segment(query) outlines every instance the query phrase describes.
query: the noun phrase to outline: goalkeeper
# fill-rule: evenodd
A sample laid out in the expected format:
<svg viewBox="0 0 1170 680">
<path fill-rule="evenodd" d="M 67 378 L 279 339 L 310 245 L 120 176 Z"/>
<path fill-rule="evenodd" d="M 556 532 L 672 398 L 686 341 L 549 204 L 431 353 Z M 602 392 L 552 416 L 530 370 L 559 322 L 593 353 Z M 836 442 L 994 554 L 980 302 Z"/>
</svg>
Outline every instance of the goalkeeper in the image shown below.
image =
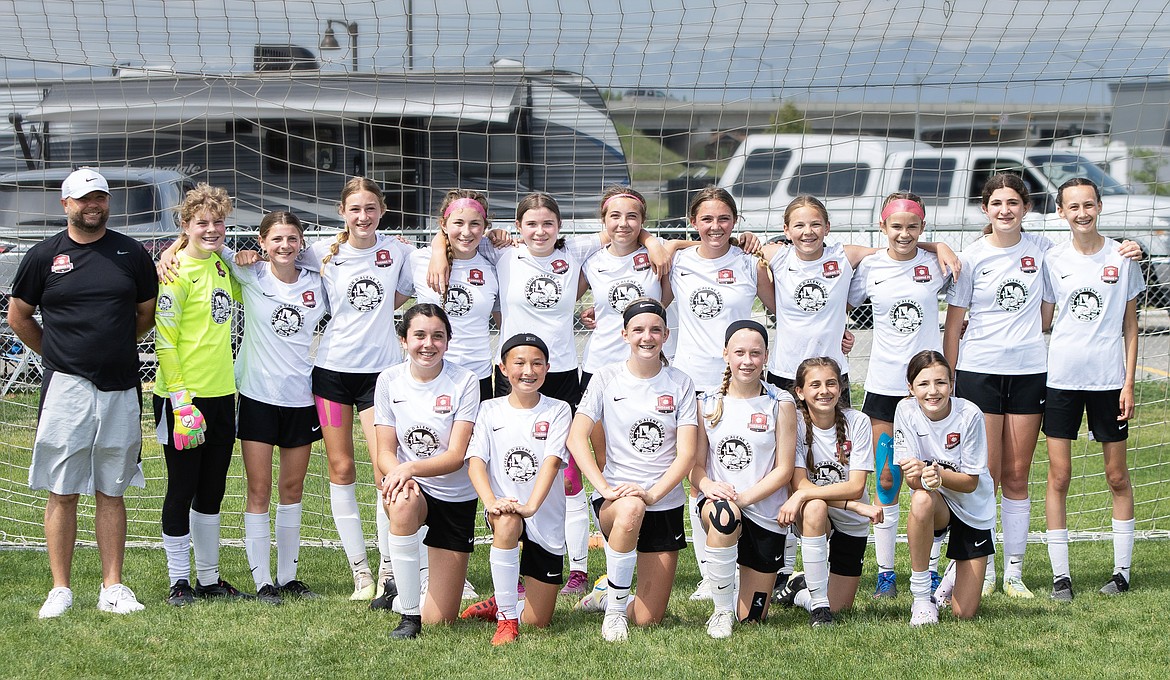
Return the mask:
<svg viewBox="0 0 1170 680">
<path fill-rule="evenodd" d="M 225 190 L 202 184 L 188 192 L 180 209 L 181 232 L 177 246 L 180 268 L 176 278 L 161 285 L 156 307 L 156 350 L 159 366 L 153 401 L 158 440 L 164 451 L 168 482 L 162 509 L 162 531 L 170 584 L 168 603 L 180 607 L 200 598 L 238 598 L 247 597 L 222 578 L 219 571 L 220 510 L 235 437 L 235 386 L 232 359 L 232 300 L 239 300 L 239 290 L 219 252 L 225 240 L 225 220 L 233 207 Z M 192 588 L 190 553 L 193 543 L 196 577 Z"/>
</svg>

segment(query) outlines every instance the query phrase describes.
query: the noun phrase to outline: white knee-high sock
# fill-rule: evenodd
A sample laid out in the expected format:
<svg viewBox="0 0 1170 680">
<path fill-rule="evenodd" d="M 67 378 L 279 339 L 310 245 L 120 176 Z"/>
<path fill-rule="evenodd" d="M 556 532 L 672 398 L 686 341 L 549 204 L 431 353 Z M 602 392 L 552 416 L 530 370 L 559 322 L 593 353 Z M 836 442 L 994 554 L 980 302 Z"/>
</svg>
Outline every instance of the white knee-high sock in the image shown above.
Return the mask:
<svg viewBox="0 0 1170 680">
<path fill-rule="evenodd" d="M 217 583 L 220 577 L 219 566 L 220 534 L 220 514 L 205 514 L 190 510 L 190 517 L 191 534 L 194 550 L 196 571 L 198 582 L 203 585 L 211 585 Z"/>
<path fill-rule="evenodd" d="M 340 540 L 352 571 L 356 572 L 369 570 L 358 504 L 356 498 L 356 484 L 341 485 L 330 483 L 330 495 L 331 509 Z"/>
<path fill-rule="evenodd" d="M 1135 519 L 1122 520 L 1112 519 L 1114 557 L 1114 573 L 1120 573 L 1128 582 L 1130 579 L 1130 573 L 1134 543 Z"/>
<path fill-rule="evenodd" d="M 995 583 L 997 578 L 996 559 L 996 554 L 994 553 L 987 556 L 987 563 L 985 571 L 985 582 Z M 1002 535 L 997 535 L 993 530 L 992 537 L 993 550 L 998 543 L 1002 551 Z"/>
<path fill-rule="evenodd" d="M 271 532 L 268 513 L 246 513 L 244 515 L 245 541 L 245 552 L 257 591 L 266 584 L 272 584 L 270 563 L 271 551 Z"/>
<path fill-rule="evenodd" d="M 791 575 L 794 571 L 797 553 L 797 549 L 799 545 L 799 540 L 794 531 L 789 531 L 786 537 L 784 551 L 783 565 L 780 570 L 780 573 Z"/>
<path fill-rule="evenodd" d="M 876 560 L 879 572 L 893 572 L 895 567 L 895 547 L 899 522 L 900 507 L 897 503 L 883 507 L 883 521 L 874 526 L 873 532 L 874 536 Z"/>
<path fill-rule="evenodd" d="M 912 571 L 910 579 L 910 589 L 914 601 L 926 601 L 930 599 L 931 595 L 931 580 L 929 571 L 924 571 L 920 572 Z"/>
<path fill-rule="evenodd" d="M 1069 577 L 1070 573 L 1069 564 L 1068 537 L 1068 529 L 1048 529 L 1046 533 L 1046 542 L 1054 580 L 1063 577 Z"/>
<path fill-rule="evenodd" d="M 498 612 L 497 619 L 503 619 L 514 620 L 518 618 L 517 606 L 518 598 L 518 583 L 520 571 L 520 550 L 519 546 L 509 549 L 499 548 L 491 546 L 489 560 Z"/>
<path fill-rule="evenodd" d="M 277 580 L 282 585 L 297 579 L 302 519 L 302 507 L 301 503 L 277 505 L 275 527 L 277 554 Z"/>
<path fill-rule="evenodd" d="M 826 535 L 811 537 L 802 537 L 801 544 L 801 553 L 804 567 L 809 599 L 808 607 L 809 611 L 822 607 L 828 607 L 828 539 Z"/>
<path fill-rule="evenodd" d="M 162 535 L 164 550 L 166 555 L 168 574 L 172 586 L 180 580 L 191 580 L 191 560 L 190 555 L 191 537 L 189 533 L 181 536 Z"/>
<path fill-rule="evenodd" d="M 588 500 L 586 492 L 582 490 L 578 494 L 566 497 L 566 544 L 570 571 L 578 571 L 587 573 L 589 529 L 589 519 Z"/>
<path fill-rule="evenodd" d="M 1005 558 L 1004 563 L 1004 578 L 1020 578 L 1022 574 L 1022 567 L 1026 548 L 1030 517 L 1031 502 L 1029 498 L 1021 499 L 1012 499 L 1004 497 L 1001 502 L 1001 519 L 1003 530 L 1003 537 L 1002 541 Z"/>
<path fill-rule="evenodd" d="M 939 570 L 938 565 L 941 554 L 942 545 L 947 536 L 947 531 L 942 534 L 933 537 L 930 555 L 929 567 L 929 571 L 937 573 Z"/>
<path fill-rule="evenodd" d="M 385 572 L 392 572 L 389 544 L 390 526 L 390 521 L 383 506 L 379 503 L 375 513 L 376 519 L 378 548 L 380 554 L 379 577 Z"/>
<path fill-rule="evenodd" d="M 637 558 L 636 550 L 631 550 L 627 552 L 619 552 L 607 545 L 606 550 L 606 555 L 608 586 L 606 604 L 606 613 L 619 613 L 625 616 Z"/>
<path fill-rule="evenodd" d="M 406 536 L 390 535 L 388 541 L 394 568 L 396 585 L 398 589 L 397 604 L 402 614 L 411 615 L 420 615 L 421 597 L 421 586 L 419 566 L 419 537 L 417 533 Z"/>
<path fill-rule="evenodd" d="M 701 521 L 699 517 L 698 502 L 694 497 L 688 497 L 688 508 L 691 531 L 692 544 L 702 579 L 707 579 L 707 560 L 706 533 L 703 529 Z"/>
<path fill-rule="evenodd" d="M 717 547 L 707 546 L 708 590 L 713 599 L 714 611 L 734 611 L 735 590 L 734 586 L 738 548 L 735 544 L 729 547 Z"/>
</svg>

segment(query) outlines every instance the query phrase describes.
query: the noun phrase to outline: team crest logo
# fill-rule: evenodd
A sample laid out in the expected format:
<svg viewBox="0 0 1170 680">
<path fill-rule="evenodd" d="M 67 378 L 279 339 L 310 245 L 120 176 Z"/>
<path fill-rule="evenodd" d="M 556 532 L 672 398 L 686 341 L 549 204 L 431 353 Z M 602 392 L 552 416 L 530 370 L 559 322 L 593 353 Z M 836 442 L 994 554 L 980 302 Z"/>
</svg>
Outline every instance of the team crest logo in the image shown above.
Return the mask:
<svg viewBox="0 0 1170 680">
<path fill-rule="evenodd" d="M 552 271 L 556 274 L 564 274 L 569 269 L 568 263 L 564 260 L 559 259 L 551 262 L 551 267 Z"/>
<path fill-rule="evenodd" d="M 539 441 L 543 441 L 547 440 L 548 433 L 550 425 L 549 421 L 539 421 L 534 424 L 532 434 L 533 438 Z"/>
<path fill-rule="evenodd" d="M 213 322 L 217 324 L 222 324 L 230 320 L 231 314 L 231 298 L 227 291 L 219 288 L 214 288 L 212 295 L 211 313 Z"/>
<path fill-rule="evenodd" d="M 62 274 L 73 270 L 74 266 L 68 254 L 58 254 L 53 258 L 51 268 L 51 273 Z"/>
<path fill-rule="evenodd" d="M 157 304 L 157 310 L 160 312 L 169 312 L 173 306 L 174 302 L 173 298 L 168 294 L 163 294 L 159 296 Z"/>
<path fill-rule="evenodd" d="M 633 269 L 636 271 L 647 271 L 650 267 L 650 261 L 647 253 L 636 253 L 633 258 Z"/>
<path fill-rule="evenodd" d="M 509 479 L 517 483 L 525 483 L 534 479 L 537 473 L 537 463 L 532 453 L 526 449 L 518 446 L 511 449 L 504 455 L 504 468 Z"/>
<path fill-rule="evenodd" d="M 692 311 L 697 318 L 705 320 L 717 317 L 721 312 L 723 308 L 723 302 L 719 293 L 715 290 L 709 287 L 705 287 L 697 290 L 690 296 L 690 306 Z"/>
<path fill-rule="evenodd" d="M 913 275 L 913 281 L 920 283 L 927 283 L 933 279 L 928 266 L 922 265 L 914 266 Z"/>
<path fill-rule="evenodd" d="M 644 295 L 642 287 L 638 283 L 627 280 L 615 283 L 610 289 L 609 294 L 609 302 L 612 308 L 621 314 L 632 301 Z"/>
<path fill-rule="evenodd" d="M 1009 312 L 1017 312 L 1024 307 L 1028 297 L 1028 290 L 1026 285 L 1022 282 L 1016 279 L 1006 279 L 999 287 L 996 293 L 996 304 L 1002 309 Z"/>
<path fill-rule="evenodd" d="M 347 293 L 349 303 L 358 311 L 367 312 L 374 310 L 381 304 L 384 298 L 384 290 L 380 282 L 371 277 L 360 277 L 351 281 Z"/>
<path fill-rule="evenodd" d="M 664 430 L 663 425 L 653 418 L 645 418 L 636 422 L 631 428 L 629 435 L 631 446 L 640 453 L 648 454 L 656 452 L 662 445 L 664 441 Z"/>
<path fill-rule="evenodd" d="M 448 289 L 444 301 L 444 309 L 448 315 L 461 317 L 467 315 L 471 310 L 473 306 L 473 298 L 470 290 L 457 283 L 452 283 Z"/>
<path fill-rule="evenodd" d="M 923 311 L 916 301 L 910 300 L 901 300 L 890 309 L 889 316 L 891 325 L 899 334 L 908 335 L 914 333 L 923 323 Z"/>
<path fill-rule="evenodd" d="M 315 308 L 317 303 L 315 297 L 315 293 L 312 291 L 304 291 L 302 294 L 302 303 L 305 307 L 310 309 Z"/>
<path fill-rule="evenodd" d="M 722 269 L 717 272 L 717 283 L 727 285 L 734 284 L 736 280 L 734 271 L 731 269 Z"/>
<path fill-rule="evenodd" d="M 767 430 L 768 424 L 768 419 L 766 413 L 753 413 L 750 417 L 748 425 L 748 430 L 755 432 L 763 432 Z"/>
<path fill-rule="evenodd" d="M 1034 257 L 1029 256 L 1022 256 L 1020 263 L 1020 270 L 1025 273 L 1037 273 L 1037 268 Z"/>
<path fill-rule="evenodd" d="M 816 279 L 807 279 L 799 284 L 794 294 L 794 300 L 798 308 L 807 313 L 815 313 L 824 308 L 827 302 L 828 293 L 824 285 Z"/>
<path fill-rule="evenodd" d="M 525 297 L 529 304 L 538 309 L 544 310 L 553 308 L 559 303 L 562 293 L 562 286 L 554 279 L 545 275 L 538 275 L 528 280 L 525 289 Z"/>
<path fill-rule="evenodd" d="M 217 272 L 220 277 L 227 277 L 227 272 L 223 269 L 222 262 L 216 259 L 215 265 Z"/>
<path fill-rule="evenodd" d="M 381 249 L 375 252 L 375 266 L 383 268 L 392 266 L 394 262 L 390 251 L 385 249 Z"/>
<path fill-rule="evenodd" d="M 834 260 L 823 262 L 823 276 L 827 279 L 837 278 L 841 274 L 838 262 Z"/>
<path fill-rule="evenodd" d="M 300 311 L 297 307 L 290 305 L 280 305 L 273 313 L 270 319 L 270 324 L 272 329 L 275 334 L 281 337 L 289 337 L 296 334 L 304 326 L 304 319 Z"/>
<path fill-rule="evenodd" d="M 656 411 L 660 413 L 666 414 L 675 412 L 675 408 L 674 397 L 671 395 L 660 395 L 657 399 Z"/>
<path fill-rule="evenodd" d="M 950 450 L 955 448 L 960 445 L 961 437 L 960 432 L 951 432 L 946 435 L 945 449 Z"/>
<path fill-rule="evenodd" d="M 1111 284 L 1117 283 L 1119 279 L 1119 271 L 1117 267 L 1113 266 L 1105 266 L 1102 275 L 1101 279 L 1104 283 Z"/>
<path fill-rule="evenodd" d="M 904 451 L 906 446 L 906 436 L 900 428 L 894 431 L 893 444 L 895 451 Z"/>
<path fill-rule="evenodd" d="M 406 448 L 418 458 L 430 457 L 436 453 L 439 447 L 439 438 L 437 432 L 430 428 L 425 426 L 417 426 L 407 432 L 405 439 Z"/>
<path fill-rule="evenodd" d="M 484 272 L 480 269 L 474 268 L 468 271 L 467 282 L 472 285 L 481 286 L 485 285 L 485 279 Z"/>
<path fill-rule="evenodd" d="M 716 455 L 719 462 L 724 468 L 730 471 L 737 471 L 745 469 L 752 462 L 752 451 L 750 445 L 739 437 L 729 436 L 719 442 Z"/>
<path fill-rule="evenodd" d="M 433 410 L 435 413 L 444 414 L 450 413 L 452 409 L 451 396 L 449 395 L 441 395 L 436 398 Z"/>
<path fill-rule="evenodd" d="M 853 445 L 851 441 L 847 439 L 839 445 L 839 449 L 847 459 L 851 454 Z"/>
<path fill-rule="evenodd" d="M 1100 316 L 1102 309 L 1102 304 L 1100 296 L 1096 291 L 1090 288 L 1081 288 L 1076 290 L 1070 295 L 1068 304 L 1069 312 L 1077 321 L 1090 322 L 1095 320 Z"/>
<path fill-rule="evenodd" d="M 847 479 L 845 467 L 835 460 L 816 462 L 812 471 L 812 479 L 817 486 L 825 486 L 840 483 Z"/>
</svg>

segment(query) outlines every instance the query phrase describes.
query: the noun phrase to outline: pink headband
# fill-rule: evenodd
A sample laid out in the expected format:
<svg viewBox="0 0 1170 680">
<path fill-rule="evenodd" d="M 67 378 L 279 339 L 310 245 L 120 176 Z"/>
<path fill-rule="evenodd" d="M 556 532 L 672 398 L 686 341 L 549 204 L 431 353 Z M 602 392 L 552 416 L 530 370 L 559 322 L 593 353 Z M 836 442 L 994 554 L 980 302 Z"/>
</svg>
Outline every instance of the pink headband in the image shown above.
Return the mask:
<svg viewBox="0 0 1170 680">
<path fill-rule="evenodd" d="M 627 198 L 634 199 L 642 205 L 645 206 L 645 202 L 640 198 L 632 194 L 624 193 L 618 193 L 620 194 L 615 194 L 609 197 L 602 202 L 601 210 L 604 211 L 610 201 L 620 198 Z"/>
<path fill-rule="evenodd" d="M 471 209 L 480 214 L 486 221 L 487 215 L 484 206 L 477 200 L 469 198 L 460 198 L 451 202 L 443 212 L 443 218 L 446 219 L 453 211 L 461 209 Z"/>
<path fill-rule="evenodd" d="M 893 214 L 901 212 L 907 212 L 915 215 L 924 220 L 925 214 L 923 207 L 915 201 L 906 199 L 897 199 L 892 201 L 883 208 L 880 219 L 884 222 Z"/>
</svg>

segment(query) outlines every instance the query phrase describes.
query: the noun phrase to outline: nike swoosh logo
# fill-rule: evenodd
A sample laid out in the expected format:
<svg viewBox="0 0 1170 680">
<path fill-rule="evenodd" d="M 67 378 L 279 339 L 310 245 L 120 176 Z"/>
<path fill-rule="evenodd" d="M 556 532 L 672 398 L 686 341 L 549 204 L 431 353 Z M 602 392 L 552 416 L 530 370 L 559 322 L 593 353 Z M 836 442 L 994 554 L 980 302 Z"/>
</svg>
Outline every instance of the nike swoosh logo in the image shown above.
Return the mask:
<svg viewBox="0 0 1170 680">
<path fill-rule="evenodd" d="M 884 280 L 874 282 L 874 285 L 877 286 L 881 285 L 887 281 L 886 279 L 882 279 Z"/>
<path fill-rule="evenodd" d="M 779 555 L 781 556 L 776 556 L 774 559 L 775 562 L 779 562 L 783 559 L 783 555 Z"/>
<path fill-rule="evenodd" d="M 928 436 L 929 433 L 917 433 L 917 436 L 921 437 L 925 437 Z"/>
<path fill-rule="evenodd" d="M 1062 279 L 1062 280 L 1067 278 L 1072 275 L 1071 274 L 1071 273 L 1069 274 L 1064 274 L 1059 277 Z"/>
<path fill-rule="evenodd" d="M 624 400 L 628 397 L 615 397 L 617 396 L 613 397 L 613 401 L 615 401 L 615 402 Z"/>
<path fill-rule="evenodd" d="M 199 279 L 200 278 L 193 278 L 191 279 L 192 283 L 196 283 Z"/>
<path fill-rule="evenodd" d="M 403 403 L 406 401 L 405 399 L 401 400 L 394 399 L 393 402 L 394 404 Z"/>
<path fill-rule="evenodd" d="M 131 252 L 129 251 L 123 251 L 119 250 L 115 252 L 118 255 L 123 255 L 128 254 Z"/>
<path fill-rule="evenodd" d="M 675 535 L 675 540 L 682 540 L 684 536 L 684 534 L 680 534 L 676 536 Z"/>
<path fill-rule="evenodd" d="M 725 585 L 717 586 L 717 590 L 724 590 L 730 587 L 730 584 L 723 584 Z"/>
<path fill-rule="evenodd" d="M 330 261 L 335 265 L 339 266 L 345 264 L 346 260 L 340 260 L 334 259 Z"/>
<path fill-rule="evenodd" d="M 985 269 L 980 272 L 981 275 L 985 276 L 989 274 L 994 272 L 994 269 Z"/>
<path fill-rule="evenodd" d="M 502 429 L 507 426 L 501 426 L 497 427 L 493 427 L 493 432 L 498 431 Z"/>
<path fill-rule="evenodd" d="M 87 183 L 90 182 L 96 181 L 96 177 L 90 177 L 85 180 Z"/>
<path fill-rule="evenodd" d="M 556 578 L 562 575 L 561 574 L 560 572 L 549 572 L 551 573 L 547 573 L 547 577 L 550 578 Z"/>
<path fill-rule="evenodd" d="M 985 539 L 984 541 L 974 542 L 974 547 L 978 548 L 984 545 L 987 541 Z"/>
<path fill-rule="evenodd" d="M 262 293 L 264 297 L 269 298 L 271 299 L 277 297 L 273 294 L 265 293 Z"/>
<path fill-rule="evenodd" d="M 312 428 L 311 432 L 316 432 L 320 430 L 322 426 L 318 425 L 313 427 Z"/>
<path fill-rule="evenodd" d="M 687 276 L 692 274 L 695 272 L 679 272 L 679 276 Z"/>
</svg>

